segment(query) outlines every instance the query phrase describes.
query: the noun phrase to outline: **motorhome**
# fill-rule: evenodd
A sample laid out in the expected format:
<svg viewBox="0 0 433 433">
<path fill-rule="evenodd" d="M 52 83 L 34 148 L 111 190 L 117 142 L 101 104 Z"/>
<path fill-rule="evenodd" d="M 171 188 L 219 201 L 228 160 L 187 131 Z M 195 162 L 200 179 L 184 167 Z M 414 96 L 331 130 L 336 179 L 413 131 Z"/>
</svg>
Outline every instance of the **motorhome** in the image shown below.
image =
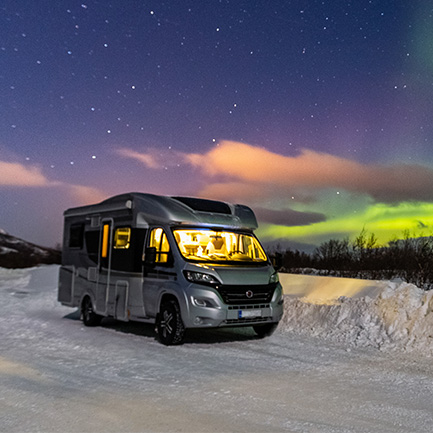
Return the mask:
<svg viewBox="0 0 433 433">
<path fill-rule="evenodd" d="M 200 328 L 252 326 L 259 337 L 270 335 L 276 327 L 283 314 L 283 296 L 277 273 L 254 233 L 258 225 L 253 211 L 247 206 L 197 198 L 160 196 L 142 193 L 127 193 L 110 198 L 97 204 L 68 209 L 64 213 L 64 229 L 62 263 L 59 272 L 58 300 L 62 305 L 79 308 L 85 326 L 97 326 L 105 316 L 122 321 L 136 321 L 154 324 L 161 344 L 170 345 L 182 343 L 187 329 Z"/>
</svg>

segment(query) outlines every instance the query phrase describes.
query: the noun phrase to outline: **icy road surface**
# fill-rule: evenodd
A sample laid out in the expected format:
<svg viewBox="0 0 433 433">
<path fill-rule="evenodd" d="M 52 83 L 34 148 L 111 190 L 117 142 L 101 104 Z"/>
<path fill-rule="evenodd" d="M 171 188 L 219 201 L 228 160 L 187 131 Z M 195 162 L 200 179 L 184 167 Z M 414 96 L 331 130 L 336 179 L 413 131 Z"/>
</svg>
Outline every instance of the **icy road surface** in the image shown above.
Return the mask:
<svg viewBox="0 0 433 433">
<path fill-rule="evenodd" d="M 320 432 L 370 432 L 408 433 L 433 431 L 433 360 L 418 353 L 405 354 L 398 351 L 383 351 L 373 348 L 353 348 L 290 332 L 278 332 L 269 338 L 259 341 L 249 329 L 190 333 L 184 346 L 164 347 L 155 340 L 152 327 L 131 323 L 127 324 L 106 320 L 97 328 L 85 328 L 79 320 L 76 311 L 59 305 L 56 300 L 57 266 L 49 266 L 34 269 L 18 270 L 0 270 L 0 432 Z"/>
</svg>

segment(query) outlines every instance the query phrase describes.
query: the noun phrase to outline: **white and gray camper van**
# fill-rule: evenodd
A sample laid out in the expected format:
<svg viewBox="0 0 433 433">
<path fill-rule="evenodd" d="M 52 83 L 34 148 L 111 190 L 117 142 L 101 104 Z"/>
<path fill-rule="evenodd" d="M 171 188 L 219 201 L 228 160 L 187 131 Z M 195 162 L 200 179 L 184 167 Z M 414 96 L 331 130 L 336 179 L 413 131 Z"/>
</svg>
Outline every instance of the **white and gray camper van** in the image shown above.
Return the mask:
<svg viewBox="0 0 433 433">
<path fill-rule="evenodd" d="M 110 198 L 98 204 L 69 209 L 64 212 L 64 230 L 62 264 L 59 273 L 58 299 L 63 305 L 80 308 L 82 321 L 88 326 L 98 325 L 103 317 L 111 317 L 123 321 L 133 320 L 155 324 L 160 341 L 167 345 L 178 344 L 183 341 L 185 330 L 189 328 L 252 326 L 259 337 L 272 334 L 283 314 L 282 288 L 278 276 L 265 252 L 253 232 L 258 227 L 254 212 L 247 206 L 189 197 L 171 197 L 140 193 L 128 193 Z"/>
</svg>

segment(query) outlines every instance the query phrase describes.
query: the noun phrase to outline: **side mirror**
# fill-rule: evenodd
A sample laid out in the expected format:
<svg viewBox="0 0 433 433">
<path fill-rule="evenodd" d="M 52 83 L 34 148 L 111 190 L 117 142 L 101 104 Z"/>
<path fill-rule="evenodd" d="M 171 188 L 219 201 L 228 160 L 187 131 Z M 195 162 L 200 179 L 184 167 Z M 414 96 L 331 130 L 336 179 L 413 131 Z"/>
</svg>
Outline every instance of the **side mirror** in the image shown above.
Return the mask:
<svg viewBox="0 0 433 433">
<path fill-rule="evenodd" d="M 276 272 L 277 270 L 277 272 L 282 268 L 283 262 L 283 258 L 281 253 L 277 252 L 271 256 L 270 257 L 271 262 Z"/>
<path fill-rule="evenodd" d="M 152 267 L 155 265 L 156 261 L 156 248 L 154 247 L 148 247 L 145 249 L 144 260 L 144 264 L 150 267 Z"/>
</svg>

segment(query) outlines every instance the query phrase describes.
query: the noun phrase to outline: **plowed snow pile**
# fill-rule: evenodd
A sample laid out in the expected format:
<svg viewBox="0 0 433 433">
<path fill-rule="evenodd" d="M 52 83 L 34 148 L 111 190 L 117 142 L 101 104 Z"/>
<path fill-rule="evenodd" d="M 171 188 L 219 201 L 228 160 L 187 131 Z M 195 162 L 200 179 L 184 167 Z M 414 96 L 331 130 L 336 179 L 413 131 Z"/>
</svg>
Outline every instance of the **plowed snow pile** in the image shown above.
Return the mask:
<svg viewBox="0 0 433 433">
<path fill-rule="evenodd" d="M 401 282 L 367 281 L 321 277 L 317 277 L 283 274 L 281 279 L 285 293 L 285 313 L 279 329 L 283 332 L 303 333 L 344 343 L 350 346 L 371 346 L 379 348 L 402 350 L 421 350 L 425 354 L 433 355 L 433 291 L 424 291 L 413 285 Z M 354 284 L 359 284 L 359 290 L 351 292 L 351 297 L 338 295 L 347 292 L 347 287 Z M 333 289 L 334 297 L 330 296 L 330 285 Z M 325 288 L 321 299 L 321 285 Z M 304 290 L 304 296 L 299 292 Z"/>
<path fill-rule="evenodd" d="M 433 291 L 424 291 L 413 285 L 397 281 L 374 281 L 306 275 L 280 274 L 280 278 L 285 294 L 285 313 L 279 327 L 279 332 L 310 335 L 342 343 L 348 347 L 360 346 L 396 350 L 419 351 L 426 355 L 433 356 Z M 62 317 L 72 310 L 57 303 L 57 282 L 58 266 L 42 266 L 37 268 L 19 269 L 8 269 L 0 268 L 0 289 L 12 295 L 4 298 L 2 302 L 3 309 L 8 312 L 7 317 L 0 317 L 0 321 L 7 321 L 13 329 L 12 319 L 22 320 L 22 316 L 35 315 L 45 317 L 47 305 L 57 316 Z"/>
</svg>

